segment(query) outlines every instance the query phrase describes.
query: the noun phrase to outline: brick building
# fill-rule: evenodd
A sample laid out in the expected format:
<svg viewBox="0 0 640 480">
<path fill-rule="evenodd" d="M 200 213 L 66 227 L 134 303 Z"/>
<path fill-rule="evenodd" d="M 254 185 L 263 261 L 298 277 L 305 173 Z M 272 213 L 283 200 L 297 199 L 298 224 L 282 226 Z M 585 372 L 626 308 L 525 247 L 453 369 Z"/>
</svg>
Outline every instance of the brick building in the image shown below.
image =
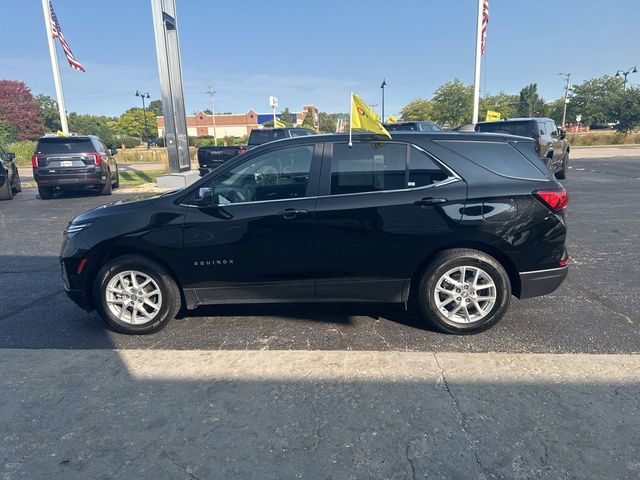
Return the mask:
<svg viewBox="0 0 640 480">
<path fill-rule="evenodd" d="M 241 137 L 247 135 L 255 128 L 261 128 L 261 125 L 273 119 L 272 113 L 258 113 L 251 108 L 246 114 L 216 114 L 215 118 L 216 134 L 219 139 L 228 136 Z M 187 123 L 188 135 L 192 137 L 214 136 L 214 123 L 213 116 L 200 111 L 192 115 L 187 115 Z M 312 112 L 317 130 L 318 126 L 318 109 L 313 105 L 304 105 L 301 112 L 291 112 L 291 120 L 297 125 L 301 125 L 308 112 Z M 158 136 L 163 138 L 165 125 L 163 116 L 156 116 Z M 281 113 L 277 113 L 277 118 L 281 118 Z"/>
</svg>

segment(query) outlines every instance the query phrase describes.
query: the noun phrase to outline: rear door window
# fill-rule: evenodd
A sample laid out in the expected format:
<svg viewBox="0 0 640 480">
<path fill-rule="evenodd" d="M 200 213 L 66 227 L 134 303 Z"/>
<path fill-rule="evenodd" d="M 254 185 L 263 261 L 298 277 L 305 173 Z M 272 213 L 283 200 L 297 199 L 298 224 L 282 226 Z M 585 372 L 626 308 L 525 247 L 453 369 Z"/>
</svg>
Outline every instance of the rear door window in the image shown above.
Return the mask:
<svg viewBox="0 0 640 480">
<path fill-rule="evenodd" d="M 412 146 L 410 149 L 409 166 L 410 164 L 408 182 L 407 186 L 410 188 L 417 188 L 427 186 L 445 180 L 448 176 L 436 162 L 434 159 L 424 152 Z"/>
<path fill-rule="evenodd" d="M 331 195 L 370 192 L 401 189 L 406 188 L 405 184 L 407 157 L 407 146 L 402 144 L 376 143 L 361 143 L 355 143 L 350 148 L 347 143 L 334 143 L 331 165 Z"/>
<path fill-rule="evenodd" d="M 49 154 L 76 154 L 90 152 L 94 152 L 95 148 L 90 139 L 86 138 L 58 137 L 52 137 L 50 138 L 43 138 L 39 140 L 36 149 L 36 153 Z"/>
<path fill-rule="evenodd" d="M 508 143 L 498 142 L 476 141 L 454 141 L 444 140 L 436 142 L 446 148 L 487 169 L 502 176 L 518 178 L 547 179 L 546 175 L 535 166 L 517 150 Z"/>
</svg>

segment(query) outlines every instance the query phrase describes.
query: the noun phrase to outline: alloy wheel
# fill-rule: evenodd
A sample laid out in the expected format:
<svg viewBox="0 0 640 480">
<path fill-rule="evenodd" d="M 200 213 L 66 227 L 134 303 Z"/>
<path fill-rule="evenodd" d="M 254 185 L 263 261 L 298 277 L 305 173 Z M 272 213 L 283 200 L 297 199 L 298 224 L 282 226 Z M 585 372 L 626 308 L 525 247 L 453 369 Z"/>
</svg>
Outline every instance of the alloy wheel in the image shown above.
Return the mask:
<svg viewBox="0 0 640 480">
<path fill-rule="evenodd" d="M 133 325 L 144 324 L 154 319 L 160 311 L 162 306 L 162 293 L 156 281 L 148 275 L 139 271 L 127 270 L 115 274 L 108 283 L 105 292 L 106 303 L 111 314 L 122 322 Z"/>
<path fill-rule="evenodd" d="M 497 289 L 494 281 L 490 275 L 483 269 L 471 266 L 459 266 L 448 271 L 437 281 L 434 293 L 434 299 L 437 310 L 452 323 L 467 324 L 477 322 L 485 318 L 491 311 L 496 303 Z"/>
</svg>

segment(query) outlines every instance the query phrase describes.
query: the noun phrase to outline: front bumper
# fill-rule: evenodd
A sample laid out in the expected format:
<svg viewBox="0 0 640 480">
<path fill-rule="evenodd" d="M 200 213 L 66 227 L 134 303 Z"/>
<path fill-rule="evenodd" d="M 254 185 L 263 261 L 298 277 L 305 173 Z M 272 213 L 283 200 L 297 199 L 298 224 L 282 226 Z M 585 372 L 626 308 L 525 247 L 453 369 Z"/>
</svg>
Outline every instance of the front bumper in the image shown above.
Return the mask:
<svg viewBox="0 0 640 480">
<path fill-rule="evenodd" d="M 520 293 L 519 298 L 523 299 L 541 296 L 551 293 L 557 289 L 562 283 L 566 277 L 568 272 L 568 265 L 564 267 L 519 273 L 520 279 Z"/>
</svg>

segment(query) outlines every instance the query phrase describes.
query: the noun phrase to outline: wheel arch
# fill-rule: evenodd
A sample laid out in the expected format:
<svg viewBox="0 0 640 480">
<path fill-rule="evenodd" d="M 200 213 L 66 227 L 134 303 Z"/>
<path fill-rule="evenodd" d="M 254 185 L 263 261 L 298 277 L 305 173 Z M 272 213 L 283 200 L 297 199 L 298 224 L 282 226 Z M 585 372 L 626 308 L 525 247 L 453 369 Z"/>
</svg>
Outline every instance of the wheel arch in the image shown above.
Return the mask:
<svg viewBox="0 0 640 480">
<path fill-rule="evenodd" d="M 478 241 L 474 241 L 461 240 L 446 245 L 432 252 L 422 260 L 412 275 L 409 293 L 409 300 L 414 299 L 416 294 L 417 287 L 420 281 L 420 277 L 425 268 L 433 261 L 436 256 L 442 252 L 453 249 L 464 248 L 477 250 L 489 255 L 499 262 L 506 271 L 509 278 L 513 295 L 519 298 L 521 290 L 520 276 L 515 265 L 509 257 L 496 247 L 490 244 Z"/>
<path fill-rule="evenodd" d="M 184 293 L 182 287 L 174 270 L 159 256 L 150 251 L 137 247 L 121 246 L 117 246 L 108 250 L 101 255 L 96 263 L 96 266 L 89 273 L 89 277 L 87 281 L 87 297 L 91 302 L 91 307 L 95 309 L 91 293 L 93 290 L 96 278 L 103 265 L 116 258 L 124 256 L 139 256 L 153 261 L 163 267 L 172 278 L 176 284 L 180 293 L 181 300 L 184 306 Z"/>
</svg>

